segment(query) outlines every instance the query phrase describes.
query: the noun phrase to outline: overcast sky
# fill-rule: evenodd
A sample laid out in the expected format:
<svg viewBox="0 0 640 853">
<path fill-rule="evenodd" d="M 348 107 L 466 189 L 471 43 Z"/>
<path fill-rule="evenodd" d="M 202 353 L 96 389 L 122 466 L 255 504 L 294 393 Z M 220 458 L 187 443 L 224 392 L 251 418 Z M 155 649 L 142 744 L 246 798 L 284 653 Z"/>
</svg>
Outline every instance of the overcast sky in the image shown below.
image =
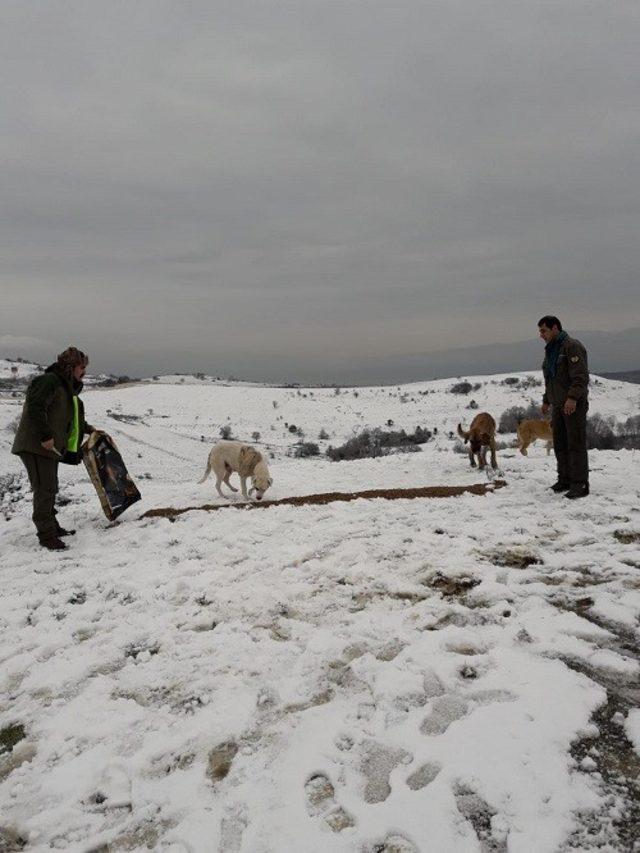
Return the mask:
<svg viewBox="0 0 640 853">
<path fill-rule="evenodd" d="M 45 361 L 71 342 L 90 352 L 94 369 L 137 375 L 170 370 L 195 370 L 260 379 L 340 380 L 341 371 L 369 362 L 373 382 L 382 363 L 430 351 L 535 336 L 538 316 L 553 311 L 571 328 L 617 330 L 640 325 L 640 3 L 551 0 L 521 3 L 462 0 L 388 2 L 273 0 L 217 2 L 3 0 L 0 6 L 1 137 L 0 201 L 2 238 L 0 355 L 29 355 Z"/>
</svg>

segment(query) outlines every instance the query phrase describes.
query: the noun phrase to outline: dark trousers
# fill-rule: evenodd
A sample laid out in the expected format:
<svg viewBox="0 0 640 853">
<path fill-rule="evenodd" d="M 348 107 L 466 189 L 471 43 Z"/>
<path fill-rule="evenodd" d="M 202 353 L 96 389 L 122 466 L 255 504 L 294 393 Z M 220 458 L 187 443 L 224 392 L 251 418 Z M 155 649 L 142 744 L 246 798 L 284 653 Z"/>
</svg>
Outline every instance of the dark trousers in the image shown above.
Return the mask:
<svg viewBox="0 0 640 853">
<path fill-rule="evenodd" d="M 571 486 L 588 485 L 589 481 L 589 473 L 587 447 L 586 425 L 588 406 L 587 401 L 578 401 L 575 412 L 570 415 L 564 415 L 562 406 L 554 406 L 552 413 L 552 427 L 554 447 L 557 463 L 558 481 Z"/>
<path fill-rule="evenodd" d="M 33 494 L 33 510 L 32 519 L 36 527 L 40 540 L 56 535 L 58 526 L 56 519 L 55 501 L 58 490 L 58 461 L 33 453 L 26 452 L 19 454 L 28 474 Z"/>
</svg>

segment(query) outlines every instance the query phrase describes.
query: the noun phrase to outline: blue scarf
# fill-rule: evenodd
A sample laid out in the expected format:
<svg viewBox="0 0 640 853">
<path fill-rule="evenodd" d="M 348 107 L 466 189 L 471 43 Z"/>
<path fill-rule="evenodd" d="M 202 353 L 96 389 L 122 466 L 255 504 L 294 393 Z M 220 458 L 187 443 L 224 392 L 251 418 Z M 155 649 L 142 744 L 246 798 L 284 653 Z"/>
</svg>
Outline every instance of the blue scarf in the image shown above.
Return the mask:
<svg viewBox="0 0 640 853">
<path fill-rule="evenodd" d="M 543 368 L 545 378 L 548 382 L 555 377 L 557 369 L 557 365 L 562 345 L 569 335 L 564 331 L 561 331 L 556 339 L 545 346 L 545 358 Z"/>
</svg>

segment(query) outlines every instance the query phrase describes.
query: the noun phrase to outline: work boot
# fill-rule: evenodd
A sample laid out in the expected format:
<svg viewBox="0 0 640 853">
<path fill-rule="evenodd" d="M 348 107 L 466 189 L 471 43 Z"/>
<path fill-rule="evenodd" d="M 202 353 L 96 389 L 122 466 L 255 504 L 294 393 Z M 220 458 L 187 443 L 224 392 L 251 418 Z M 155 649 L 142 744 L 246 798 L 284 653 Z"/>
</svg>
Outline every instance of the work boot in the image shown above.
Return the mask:
<svg viewBox="0 0 640 853">
<path fill-rule="evenodd" d="M 569 491 L 564 496 L 569 499 L 576 499 L 584 497 L 589 495 L 589 484 L 578 484 L 572 486 Z"/>
<path fill-rule="evenodd" d="M 56 532 L 57 537 L 63 537 L 75 535 L 76 531 L 75 529 L 68 530 L 62 527 L 58 524 L 56 524 L 57 529 Z"/>
<path fill-rule="evenodd" d="M 558 481 L 550 487 L 551 490 L 557 493 L 565 492 L 569 491 L 571 487 L 569 483 L 565 483 Z"/>
<path fill-rule="evenodd" d="M 55 533 L 47 536 L 38 537 L 41 546 L 49 550 L 66 550 L 67 546 Z"/>
</svg>

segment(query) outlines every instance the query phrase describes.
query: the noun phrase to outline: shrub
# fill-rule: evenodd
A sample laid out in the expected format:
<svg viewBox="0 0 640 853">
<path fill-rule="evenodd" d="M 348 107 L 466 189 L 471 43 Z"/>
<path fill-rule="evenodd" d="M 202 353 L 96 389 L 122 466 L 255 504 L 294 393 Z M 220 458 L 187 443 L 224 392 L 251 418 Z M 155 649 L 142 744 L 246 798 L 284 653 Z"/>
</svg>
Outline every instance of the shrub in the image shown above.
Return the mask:
<svg viewBox="0 0 640 853">
<path fill-rule="evenodd" d="M 479 408 L 478 404 L 473 398 L 469 403 L 466 408 L 468 409 L 475 410 Z"/>
<path fill-rule="evenodd" d="M 523 390 L 531 387 L 538 387 L 542 386 L 542 380 L 530 375 L 521 380 L 520 386 Z"/>
<path fill-rule="evenodd" d="M 589 438 L 591 430 L 593 441 L 601 443 L 611 443 L 611 437 L 607 431 L 608 426 L 614 434 L 612 448 L 603 447 L 599 448 L 594 444 L 595 449 L 640 449 L 640 415 L 630 416 L 624 423 L 618 423 L 613 417 L 605 419 L 596 414 L 587 420 L 587 437 L 589 446 Z"/>
<path fill-rule="evenodd" d="M 539 406 L 531 402 L 526 408 L 522 406 L 514 406 L 504 411 L 501 416 L 499 421 L 498 428 L 498 433 L 507 433 L 516 432 L 518 423 L 523 420 L 530 419 L 539 419 L 541 416 L 541 410 Z"/>
<path fill-rule="evenodd" d="M 326 440 L 329 438 L 329 434 L 327 432 L 324 428 L 321 428 L 318 437 L 321 440 Z"/>
<path fill-rule="evenodd" d="M 287 426 L 289 432 L 293 434 L 298 432 L 298 428 L 296 425 L 292 424 Z"/>
<path fill-rule="evenodd" d="M 252 432 L 252 440 L 257 443 L 260 439 L 261 435 L 259 431 L 256 431 Z"/>
<path fill-rule="evenodd" d="M 455 384 L 449 388 L 450 393 L 455 394 L 467 395 L 473 388 L 472 384 L 466 381 L 464 381 Z"/>
<path fill-rule="evenodd" d="M 417 426 L 413 434 L 407 434 L 404 430 L 392 432 L 385 432 L 380 429 L 366 430 L 354 436 L 344 444 L 335 448 L 330 446 L 327 450 L 327 456 L 333 461 L 349 460 L 363 458 L 374 458 L 388 454 L 392 448 L 404 448 L 411 445 L 417 445 L 427 442 L 431 437 L 431 431 Z"/>
<path fill-rule="evenodd" d="M 596 449 L 601 450 L 616 449 L 616 436 L 614 431 L 616 424 L 615 418 L 605 418 L 599 414 L 595 414 L 587 419 L 587 445 L 588 449 Z"/>
<path fill-rule="evenodd" d="M 229 425 L 225 425 L 221 427 L 219 432 L 221 437 L 226 440 L 230 439 L 232 436 L 232 427 Z"/>
<path fill-rule="evenodd" d="M 319 447 L 316 443 L 310 442 L 299 442 L 294 449 L 294 454 L 295 458 L 305 458 L 318 456 L 320 452 Z"/>
<path fill-rule="evenodd" d="M 520 384 L 520 377 L 509 377 L 502 380 L 501 384 L 505 386 L 515 386 Z"/>
<path fill-rule="evenodd" d="M 626 421 L 624 425 L 624 430 L 626 434 L 635 434 L 640 435 L 640 414 L 638 415 L 630 416 Z"/>
</svg>

